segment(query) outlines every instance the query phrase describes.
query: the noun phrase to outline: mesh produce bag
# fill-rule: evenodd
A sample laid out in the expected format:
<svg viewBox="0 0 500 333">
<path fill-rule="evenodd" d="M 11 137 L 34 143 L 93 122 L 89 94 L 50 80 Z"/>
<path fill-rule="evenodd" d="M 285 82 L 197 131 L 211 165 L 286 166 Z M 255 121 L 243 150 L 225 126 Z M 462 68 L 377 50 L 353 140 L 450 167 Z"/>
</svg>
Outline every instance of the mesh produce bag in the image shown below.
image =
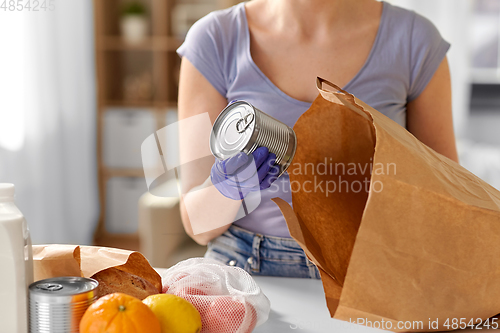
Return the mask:
<svg viewBox="0 0 500 333">
<path fill-rule="evenodd" d="M 162 275 L 163 287 L 163 292 L 179 296 L 191 302 L 200 313 L 202 321 L 202 333 L 246 333 L 251 332 L 257 326 L 265 322 L 268 318 L 270 307 L 270 302 L 250 275 L 241 268 L 224 265 L 214 260 L 205 258 L 192 258 L 179 263 L 169 269 Z"/>
</svg>

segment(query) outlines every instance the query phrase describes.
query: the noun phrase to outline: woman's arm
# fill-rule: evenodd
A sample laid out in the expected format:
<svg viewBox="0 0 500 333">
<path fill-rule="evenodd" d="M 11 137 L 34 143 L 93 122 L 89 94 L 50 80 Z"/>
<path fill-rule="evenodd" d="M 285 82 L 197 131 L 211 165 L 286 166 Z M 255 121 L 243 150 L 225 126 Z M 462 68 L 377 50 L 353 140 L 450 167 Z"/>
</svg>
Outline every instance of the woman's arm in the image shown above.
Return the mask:
<svg viewBox="0 0 500 333">
<path fill-rule="evenodd" d="M 184 227 L 189 236 L 201 245 L 205 245 L 212 239 L 220 235 L 229 228 L 241 205 L 241 201 L 224 197 L 211 183 L 209 176 L 214 159 L 209 157 L 190 162 L 182 166 L 180 174 L 182 187 L 181 204 L 181 215 Z M 218 115 L 227 104 L 226 100 L 187 59 L 183 58 L 181 64 L 178 101 L 179 115 L 179 120 L 208 112 L 212 125 Z M 199 150 L 209 149 L 209 136 L 203 133 L 203 137 L 198 137 L 195 141 L 192 136 L 197 134 L 196 129 L 184 129 L 179 126 L 180 160 L 189 160 L 186 156 L 191 155 L 195 149 Z M 201 223 L 205 226 L 221 226 L 207 232 L 196 235 L 193 234 L 191 223 Z M 189 144 L 194 141 L 203 143 L 203 147 L 194 147 Z"/>
<path fill-rule="evenodd" d="M 458 162 L 458 157 L 453 126 L 452 114 L 451 91 L 451 82 L 449 68 L 447 58 L 445 58 L 439 66 L 434 75 L 422 93 L 414 100 L 407 104 L 407 129 L 419 140 L 439 153 L 457 162 Z"/>
</svg>

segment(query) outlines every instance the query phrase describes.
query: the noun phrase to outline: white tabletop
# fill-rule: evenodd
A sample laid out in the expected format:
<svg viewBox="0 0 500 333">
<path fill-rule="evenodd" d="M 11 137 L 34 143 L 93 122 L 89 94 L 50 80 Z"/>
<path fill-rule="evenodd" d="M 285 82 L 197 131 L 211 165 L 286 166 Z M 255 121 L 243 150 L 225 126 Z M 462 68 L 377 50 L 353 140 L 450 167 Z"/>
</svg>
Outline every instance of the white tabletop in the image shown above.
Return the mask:
<svg viewBox="0 0 500 333">
<path fill-rule="evenodd" d="M 384 332 L 381 330 L 334 319 L 331 318 L 325 300 L 322 284 L 320 280 L 293 278 L 269 277 L 262 277 L 256 276 L 254 279 L 271 302 L 271 310 L 268 321 L 256 328 L 253 333 L 270 333 L 293 332 L 310 333 L 337 332 L 351 332 L 355 333 Z M 463 329 L 459 333 L 473 332 L 477 333 L 477 329 Z M 157 269 L 160 274 L 165 269 Z M 487 327 L 482 327 L 483 331 Z"/>
<path fill-rule="evenodd" d="M 271 310 L 268 321 L 255 329 L 255 333 L 295 332 L 297 331 L 305 333 L 340 332 L 381 332 L 381 330 L 374 329 L 330 318 L 330 315 L 326 303 L 321 280 L 293 278 L 263 277 L 254 277 L 257 283 L 271 302 Z"/>
<path fill-rule="evenodd" d="M 355 333 L 374 332 L 384 332 L 380 330 L 330 318 L 326 303 L 321 280 L 290 278 L 264 277 L 254 277 L 256 281 L 271 302 L 271 312 L 268 321 L 255 329 L 254 333 L 296 332 L 307 333 L 340 332 L 351 332 Z M 477 329 L 468 329 L 460 330 L 460 333 L 473 332 L 477 333 Z M 487 327 L 482 327 L 483 331 Z"/>
</svg>

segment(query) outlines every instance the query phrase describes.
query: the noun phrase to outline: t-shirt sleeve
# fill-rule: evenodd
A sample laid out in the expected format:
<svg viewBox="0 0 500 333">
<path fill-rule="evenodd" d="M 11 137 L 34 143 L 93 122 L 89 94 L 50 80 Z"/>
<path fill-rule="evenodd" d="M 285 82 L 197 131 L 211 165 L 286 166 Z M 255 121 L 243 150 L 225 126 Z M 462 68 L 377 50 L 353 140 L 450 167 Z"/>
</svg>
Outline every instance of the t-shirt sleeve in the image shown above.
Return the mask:
<svg viewBox="0 0 500 333">
<path fill-rule="evenodd" d="M 225 80 L 223 61 L 223 42 L 221 33 L 214 13 L 210 13 L 196 22 L 190 29 L 187 34 L 184 42 L 177 50 L 178 55 L 189 60 L 194 66 L 211 84 L 222 96 L 226 97 L 227 90 Z"/>
<path fill-rule="evenodd" d="M 429 20 L 422 16 L 415 14 L 412 30 L 411 41 L 411 62 L 410 85 L 408 96 L 408 101 L 416 99 L 424 90 L 444 58 L 450 46 L 450 44 L 443 39 L 435 26 Z"/>
</svg>

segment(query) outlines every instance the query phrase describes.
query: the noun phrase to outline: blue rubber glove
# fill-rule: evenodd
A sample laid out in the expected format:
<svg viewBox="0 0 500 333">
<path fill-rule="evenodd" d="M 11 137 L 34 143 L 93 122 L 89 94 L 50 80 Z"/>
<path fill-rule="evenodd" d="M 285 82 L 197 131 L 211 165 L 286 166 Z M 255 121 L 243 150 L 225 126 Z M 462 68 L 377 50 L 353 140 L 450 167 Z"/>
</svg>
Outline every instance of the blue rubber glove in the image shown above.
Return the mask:
<svg viewBox="0 0 500 333">
<path fill-rule="evenodd" d="M 277 178 L 280 171 L 279 166 L 275 165 L 276 155 L 269 152 L 267 147 L 259 147 L 250 155 L 241 152 L 227 159 L 223 160 L 216 159 L 211 171 L 211 180 L 220 193 L 229 198 L 236 200 L 242 200 L 249 192 L 267 189 Z"/>
</svg>

